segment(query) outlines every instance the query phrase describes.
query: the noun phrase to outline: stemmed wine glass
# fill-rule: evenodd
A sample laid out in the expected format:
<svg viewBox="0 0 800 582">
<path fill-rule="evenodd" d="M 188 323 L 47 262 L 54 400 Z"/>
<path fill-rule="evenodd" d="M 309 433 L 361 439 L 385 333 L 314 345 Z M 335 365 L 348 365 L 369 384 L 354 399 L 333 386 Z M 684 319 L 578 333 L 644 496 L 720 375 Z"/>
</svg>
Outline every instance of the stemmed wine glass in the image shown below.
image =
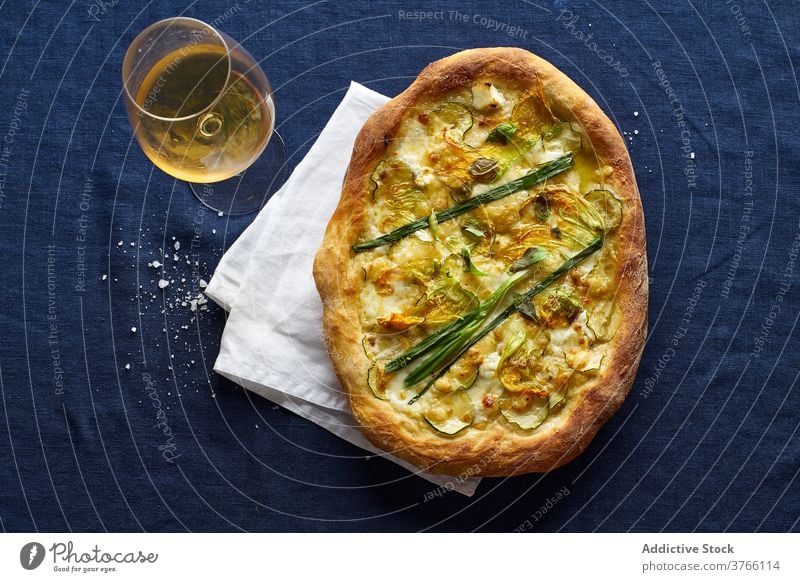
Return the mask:
<svg viewBox="0 0 800 582">
<path fill-rule="evenodd" d="M 239 214 L 259 209 L 283 181 L 286 163 L 285 145 L 274 128 L 275 110 L 272 87 L 258 62 L 238 43 L 209 24 L 192 18 L 176 17 L 155 22 L 139 34 L 127 50 L 123 64 L 123 81 L 127 113 L 138 142 L 150 160 L 169 175 L 188 182 L 196 196 L 204 203 L 215 210 L 231 214 Z"/>
</svg>

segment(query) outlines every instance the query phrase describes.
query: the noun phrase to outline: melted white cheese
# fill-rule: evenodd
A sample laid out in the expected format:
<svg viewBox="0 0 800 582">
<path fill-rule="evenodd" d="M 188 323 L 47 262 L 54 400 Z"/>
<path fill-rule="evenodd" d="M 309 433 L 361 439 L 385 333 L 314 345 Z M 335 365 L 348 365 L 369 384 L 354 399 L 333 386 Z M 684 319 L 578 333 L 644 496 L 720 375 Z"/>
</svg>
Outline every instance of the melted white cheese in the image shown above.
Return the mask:
<svg viewBox="0 0 800 582">
<path fill-rule="evenodd" d="M 474 108 L 478 110 L 496 109 L 501 107 L 507 103 L 505 96 L 499 91 L 493 83 L 486 81 L 481 81 L 472 86 L 472 103 Z"/>
</svg>

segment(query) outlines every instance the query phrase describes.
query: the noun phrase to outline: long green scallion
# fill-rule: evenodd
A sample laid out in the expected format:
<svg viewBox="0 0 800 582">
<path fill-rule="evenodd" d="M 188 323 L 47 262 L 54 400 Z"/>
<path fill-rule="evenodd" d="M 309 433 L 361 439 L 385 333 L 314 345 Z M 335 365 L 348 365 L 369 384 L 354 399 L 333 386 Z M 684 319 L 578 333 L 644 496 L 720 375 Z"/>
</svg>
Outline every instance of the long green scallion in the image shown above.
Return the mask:
<svg viewBox="0 0 800 582">
<path fill-rule="evenodd" d="M 517 311 L 519 304 L 529 300 L 539 294 L 564 274 L 603 246 L 603 237 L 598 237 L 587 246 L 568 259 L 533 287 L 516 298 L 515 302 L 508 306 L 481 329 L 483 322 L 493 310 L 471 317 L 467 323 L 454 326 L 436 339 L 435 346 L 442 346 L 406 378 L 405 384 L 410 386 L 433 374 L 428 383 L 407 404 L 413 405 L 435 382 L 446 374 L 454 363 L 458 360 L 473 346 Z"/>
<path fill-rule="evenodd" d="M 571 168 L 574 164 L 572 152 L 541 165 L 536 169 L 523 176 L 468 199 L 464 202 L 435 213 L 437 224 L 457 217 L 482 205 L 490 203 L 524 189 L 529 188 Z M 358 253 L 389 244 L 407 236 L 412 233 L 430 227 L 429 217 L 423 217 L 400 227 L 382 236 L 353 246 L 353 251 Z"/>
</svg>

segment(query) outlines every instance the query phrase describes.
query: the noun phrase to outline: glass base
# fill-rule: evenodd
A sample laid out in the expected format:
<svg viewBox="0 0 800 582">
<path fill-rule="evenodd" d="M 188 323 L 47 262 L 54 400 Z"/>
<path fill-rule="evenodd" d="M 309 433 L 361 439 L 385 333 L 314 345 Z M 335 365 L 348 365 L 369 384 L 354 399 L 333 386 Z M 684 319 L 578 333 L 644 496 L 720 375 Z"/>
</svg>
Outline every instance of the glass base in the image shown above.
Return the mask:
<svg viewBox="0 0 800 582">
<path fill-rule="evenodd" d="M 250 167 L 243 172 L 223 181 L 205 184 L 189 183 L 190 189 L 203 204 L 215 211 L 233 215 L 240 215 L 260 210 L 269 199 L 283 184 L 287 177 L 287 156 L 285 144 L 278 131 L 274 131 L 266 148 Z"/>
</svg>

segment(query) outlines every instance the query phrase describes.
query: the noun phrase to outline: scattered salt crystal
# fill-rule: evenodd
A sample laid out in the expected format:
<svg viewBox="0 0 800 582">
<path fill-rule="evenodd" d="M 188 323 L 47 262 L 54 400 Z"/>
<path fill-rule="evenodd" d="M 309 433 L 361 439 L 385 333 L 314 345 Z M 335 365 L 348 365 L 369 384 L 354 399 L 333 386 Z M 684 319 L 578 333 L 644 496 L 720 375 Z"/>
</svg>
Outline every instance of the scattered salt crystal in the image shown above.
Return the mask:
<svg viewBox="0 0 800 582">
<path fill-rule="evenodd" d="M 216 234 L 216 229 L 212 229 L 212 234 Z"/>
<path fill-rule="evenodd" d="M 206 288 L 208 284 L 204 279 L 200 279 L 199 282 L 200 289 L 201 288 Z"/>
<path fill-rule="evenodd" d="M 176 241 L 174 245 L 174 247 L 176 251 L 180 249 L 180 242 Z"/>
<path fill-rule="evenodd" d="M 179 260 L 179 256 L 177 254 L 173 254 L 173 261 L 177 262 Z"/>
<path fill-rule="evenodd" d="M 137 329 L 138 328 L 134 326 L 130 328 L 132 333 L 136 333 Z"/>
<path fill-rule="evenodd" d="M 637 135 L 639 134 L 639 131 L 638 130 L 634 130 L 634 134 Z"/>
<path fill-rule="evenodd" d="M 193 312 L 195 312 L 197 308 L 197 300 L 191 300 L 190 303 L 190 310 Z"/>
<path fill-rule="evenodd" d="M 224 215 L 223 211 L 218 211 L 218 216 L 220 217 L 224 216 Z"/>
<path fill-rule="evenodd" d="M 160 279 L 158 283 L 159 288 L 163 289 L 169 285 L 169 281 L 164 279 Z"/>
<path fill-rule="evenodd" d="M 633 114 L 636 118 L 637 117 L 639 116 L 639 112 L 638 111 L 634 111 Z"/>
<path fill-rule="evenodd" d="M 129 370 L 130 368 L 130 364 L 126 364 L 125 367 L 126 370 Z"/>
<path fill-rule="evenodd" d="M 123 245 L 123 241 L 121 239 L 118 243 L 118 246 L 122 246 Z"/>
<path fill-rule="evenodd" d="M 131 242 L 130 245 L 132 247 L 136 246 L 135 245 L 135 242 Z"/>
<path fill-rule="evenodd" d="M 101 280 L 105 281 L 107 279 L 107 275 L 105 274 L 103 274 L 101 278 Z"/>
<path fill-rule="evenodd" d="M 695 154 L 696 153 L 692 152 L 690 154 L 690 159 L 695 159 Z"/>
<path fill-rule="evenodd" d="M 150 262 L 149 264 L 148 262 L 148 266 L 150 266 L 154 268 L 158 268 L 161 267 L 162 264 L 157 260 Z"/>
</svg>

